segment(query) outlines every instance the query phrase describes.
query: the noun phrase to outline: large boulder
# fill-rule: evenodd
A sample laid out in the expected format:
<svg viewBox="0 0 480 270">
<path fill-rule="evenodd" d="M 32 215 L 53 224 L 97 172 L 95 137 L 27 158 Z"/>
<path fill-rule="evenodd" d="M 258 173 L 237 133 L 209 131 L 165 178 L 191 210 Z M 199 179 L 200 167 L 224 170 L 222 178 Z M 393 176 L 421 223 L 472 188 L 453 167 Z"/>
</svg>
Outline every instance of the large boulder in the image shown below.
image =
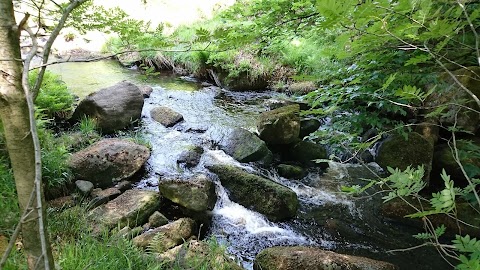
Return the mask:
<svg viewBox="0 0 480 270">
<path fill-rule="evenodd" d="M 273 156 L 271 152 L 268 148 L 265 142 L 263 141 L 254 134 L 242 128 L 236 128 L 220 142 L 220 149 L 240 162 L 244 162 L 265 161 L 264 163 L 270 163 Z"/>
<path fill-rule="evenodd" d="M 191 179 L 185 180 L 180 179 L 164 180 L 159 180 L 159 190 L 163 197 L 190 210 L 198 212 L 203 212 L 209 210 L 213 210 L 217 199 L 215 189 L 215 184 L 204 175 L 200 174 L 195 176 Z"/>
<path fill-rule="evenodd" d="M 161 106 L 160 107 L 156 107 L 151 110 L 150 113 L 151 117 L 156 121 L 160 123 L 166 127 L 171 127 L 183 120 L 183 116 L 179 113 L 167 107 Z"/>
<path fill-rule="evenodd" d="M 450 74 L 444 74 L 440 77 L 446 82 L 447 86 L 439 91 L 435 91 L 427 100 L 425 106 L 433 108 L 438 108 L 438 106 L 447 106 L 447 108 L 439 118 L 440 123 L 444 126 L 455 126 L 456 129 L 462 130 L 473 133 L 477 131 L 480 125 L 480 114 L 478 113 L 479 107 L 477 103 L 473 97 L 459 85 L 454 81 Z M 462 68 L 452 73 L 461 84 L 473 93 L 476 97 L 480 97 L 480 66 L 472 66 L 474 67 Z"/>
<path fill-rule="evenodd" d="M 102 89 L 87 96 L 80 102 L 71 119 L 78 120 L 85 116 L 95 119 L 97 126 L 105 133 L 112 133 L 117 130 L 123 129 L 130 125 L 134 121 L 140 119 L 144 101 L 143 95 L 139 87 L 128 81 L 123 81 L 113 86 Z"/>
<path fill-rule="evenodd" d="M 147 147 L 125 140 L 111 138 L 113 139 L 105 139 L 98 142 L 85 149 L 75 153 L 69 158 L 68 165 L 71 169 L 77 179 L 84 179 L 90 181 L 95 185 L 100 187 L 111 186 L 114 182 L 129 178 L 140 169 L 150 156 L 150 152 Z"/>
<path fill-rule="evenodd" d="M 154 252 L 161 253 L 166 251 L 174 247 L 183 243 L 194 235 L 196 231 L 196 225 L 195 221 L 189 218 L 181 218 L 173 222 L 154 229 L 146 232 L 134 238 L 133 242 L 136 246 L 144 248 L 149 248 Z"/>
<path fill-rule="evenodd" d="M 289 247 L 273 247 L 265 249 L 256 256 L 254 263 L 254 270 L 340 270 L 394 270 L 398 268 L 392 264 L 363 257 L 354 256 L 341 254 L 312 247 L 291 246 Z"/>
<path fill-rule="evenodd" d="M 158 193 L 154 191 L 140 190 L 127 190 L 127 191 L 113 200 L 90 211 L 88 216 L 95 224 L 96 231 L 101 231 L 102 228 L 111 229 L 117 226 L 121 228 L 125 226 L 135 227 L 144 224 L 152 213 L 158 209 L 160 205 L 160 197 Z"/>
<path fill-rule="evenodd" d="M 428 182 L 430 173 L 432 167 L 433 151 L 433 146 L 428 139 L 415 132 L 407 133 L 406 139 L 403 135 L 396 134 L 387 139 L 380 145 L 376 159 L 376 161 L 384 170 L 388 167 L 397 168 L 404 170 L 409 166 L 415 168 L 420 165 L 424 165 L 425 173 L 424 180 Z"/>
<path fill-rule="evenodd" d="M 268 144 L 289 144 L 294 142 L 298 139 L 300 132 L 300 120 L 299 116 L 300 106 L 295 104 L 261 113 L 257 122 L 257 129 L 258 129 L 260 138 L 264 140 Z"/>
<path fill-rule="evenodd" d="M 299 205 L 297 195 L 290 189 L 271 180 L 255 175 L 246 172 L 239 168 L 228 165 L 212 165 L 207 168 L 217 174 L 222 184 L 230 193 L 230 198 L 234 201 L 246 207 L 254 210 L 264 215 L 272 221 L 279 221 L 288 219 L 295 216 Z"/>
</svg>

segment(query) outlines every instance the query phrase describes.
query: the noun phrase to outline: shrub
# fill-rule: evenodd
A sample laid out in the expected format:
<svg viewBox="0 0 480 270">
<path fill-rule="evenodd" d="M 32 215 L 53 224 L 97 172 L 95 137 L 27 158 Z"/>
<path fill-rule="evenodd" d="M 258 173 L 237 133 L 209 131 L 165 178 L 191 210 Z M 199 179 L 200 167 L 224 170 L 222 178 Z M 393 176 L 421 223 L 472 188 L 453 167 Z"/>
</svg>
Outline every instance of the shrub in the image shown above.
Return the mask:
<svg viewBox="0 0 480 270">
<path fill-rule="evenodd" d="M 49 118 L 57 117 L 60 118 L 67 118 L 73 109 L 73 105 L 75 100 L 74 96 L 70 93 L 65 83 L 61 81 L 59 76 L 47 71 L 44 77 L 37 97 L 35 101 L 35 105 L 37 106 L 37 110 L 41 111 L 44 114 Z M 32 71 L 29 75 L 29 83 L 32 88 L 35 81 L 39 71 Z"/>
</svg>

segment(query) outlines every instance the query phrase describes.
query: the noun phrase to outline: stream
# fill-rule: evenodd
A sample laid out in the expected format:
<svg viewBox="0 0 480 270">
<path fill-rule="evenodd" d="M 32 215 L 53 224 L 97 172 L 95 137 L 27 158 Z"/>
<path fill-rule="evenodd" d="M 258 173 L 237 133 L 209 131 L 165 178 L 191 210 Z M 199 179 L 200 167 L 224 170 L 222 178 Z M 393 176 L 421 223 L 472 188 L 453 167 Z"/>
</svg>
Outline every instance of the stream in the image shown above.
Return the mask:
<svg viewBox="0 0 480 270">
<path fill-rule="evenodd" d="M 300 201 L 300 208 L 295 219 L 277 223 L 270 222 L 263 216 L 231 201 L 219 181 L 215 179 L 218 200 L 212 214 L 212 224 L 207 233 L 207 237 L 212 236 L 227 246 L 230 253 L 238 258 L 246 269 L 252 269 L 254 256 L 264 248 L 279 245 L 297 245 L 316 246 L 337 252 L 391 262 L 403 269 L 451 269 L 433 248 L 423 248 L 390 254 L 389 250 L 408 248 L 422 243 L 412 237 L 419 229 L 400 224 L 381 216 L 379 208 L 382 203 L 377 196 L 357 198 L 341 193 L 339 188 L 343 185 L 361 184 L 363 178 L 373 177 L 372 171 L 379 170 L 375 164 L 370 164 L 368 168 L 352 164 L 332 163 L 325 173 L 316 168 L 309 169 L 307 176 L 300 180 L 290 180 L 280 177 L 275 170 L 266 170 L 247 164 L 241 164 L 217 148 L 218 142 L 234 128 L 241 127 L 254 132 L 256 119 L 261 112 L 266 111 L 269 100 L 282 98 L 283 94 L 272 92 L 232 92 L 213 86 L 204 87 L 192 78 L 162 74 L 154 79 L 145 77 L 134 70 L 125 69 L 112 60 L 93 63 L 68 63 L 49 67 L 50 71 L 59 74 L 73 92 L 81 98 L 89 93 L 124 80 L 152 86 L 154 90 L 150 98 L 146 98 L 142 116 L 141 130 L 152 146 L 152 154 L 146 165 L 146 172 L 135 187 L 145 189 L 158 190 L 158 183 L 162 178 L 185 177 L 199 173 L 212 174 L 204 167 L 209 164 L 218 163 L 232 164 L 269 178 L 290 188 L 297 194 Z M 182 114 L 185 120 L 170 129 L 150 119 L 150 110 L 157 106 L 166 106 Z M 198 166 L 187 170 L 176 163 L 180 153 L 192 146 L 201 146 L 205 151 Z"/>
</svg>

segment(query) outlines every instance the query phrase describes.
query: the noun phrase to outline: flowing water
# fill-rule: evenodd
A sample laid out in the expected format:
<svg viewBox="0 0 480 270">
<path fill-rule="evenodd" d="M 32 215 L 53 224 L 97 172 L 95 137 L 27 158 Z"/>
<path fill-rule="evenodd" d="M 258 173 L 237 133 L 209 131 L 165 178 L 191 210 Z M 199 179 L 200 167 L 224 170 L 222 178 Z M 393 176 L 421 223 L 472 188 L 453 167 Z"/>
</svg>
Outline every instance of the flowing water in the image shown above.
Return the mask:
<svg viewBox="0 0 480 270">
<path fill-rule="evenodd" d="M 420 244 L 410 235 L 418 233 L 418 229 L 399 224 L 382 217 L 379 210 L 380 203 L 377 197 L 354 198 L 340 192 L 341 185 L 360 184 L 362 178 L 372 177 L 377 168 L 373 163 L 368 169 L 357 165 L 330 163 L 330 168 L 324 173 L 315 168 L 310 169 L 308 175 L 300 180 L 288 180 L 279 176 L 274 170 L 262 169 L 239 163 L 216 147 L 221 139 L 229 133 L 232 128 L 239 127 L 254 131 L 256 118 L 260 112 L 265 111 L 267 101 L 280 97 L 278 93 L 233 93 L 213 86 L 203 87 L 192 79 L 163 75 L 155 79 L 146 78 L 133 70 L 124 69 L 114 62 L 105 61 L 97 63 L 70 63 L 63 66 L 51 67 L 52 71 L 59 73 L 76 94 L 82 97 L 99 88 L 112 85 L 121 80 L 127 79 L 139 84 L 147 84 L 152 86 L 154 90 L 150 98 L 146 99 L 142 115 L 142 125 L 145 136 L 152 145 L 152 155 L 147 163 L 145 175 L 136 187 L 155 190 L 163 177 L 183 177 L 199 173 L 208 173 L 216 180 L 218 200 L 212 214 L 213 221 L 208 233 L 227 245 L 229 252 L 237 257 L 246 269 L 251 269 L 255 255 L 264 248 L 279 245 L 301 245 L 316 246 L 342 253 L 363 256 L 391 262 L 403 269 L 451 269 L 433 249 L 420 249 L 391 254 L 389 250 L 406 248 Z M 265 176 L 290 188 L 298 195 L 301 204 L 297 217 L 287 222 L 273 223 L 260 214 L 250 210 L 230 200 L 226 191 L 204 166 L 214 163 L 224 163 L 239 166 L 249 171 Z M 166 106 L 182 114 L 186 120 L 172 128 L 166 128 L 151 119 L 149 113 L 152 108 L 158 106 Z M 201 146 L 205 151 L 199 165 L 190 170 L 179 166 L 176 161 L 181 152 L 193 146 Z"/>
</svg>

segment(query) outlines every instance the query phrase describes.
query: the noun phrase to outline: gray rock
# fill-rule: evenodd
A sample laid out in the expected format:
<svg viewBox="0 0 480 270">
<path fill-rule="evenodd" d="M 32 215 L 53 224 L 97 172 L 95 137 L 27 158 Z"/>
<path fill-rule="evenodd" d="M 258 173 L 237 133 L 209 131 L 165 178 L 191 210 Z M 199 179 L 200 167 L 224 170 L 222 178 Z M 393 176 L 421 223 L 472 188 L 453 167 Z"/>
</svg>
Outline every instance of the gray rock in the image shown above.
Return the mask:
<svg viewBox="0 0 480 270">
<path fill-rule="evenodd" d="M 169 221 L 168 220 L 164 215 L 157 211 L 156 211 L 149 217 L 148 221 L 149 225 L 150 228 L 154 228 L 162 226 L 168 224 Z"/>
<path fill-rule="evenodd" d="M 84 195 L 88 196 L 92 191 L 94 187 L 93 183 L 89 181 L 82 180 L 78 180 L 74 182 L 79 191 Z"/>
<path fill-rule="evenodd" d="M 182 152 L 177 160 L 177 163 L 186 165 L 185 166 L 185 167 L 190 168 L 197 166 L 204 151 L 202 147 L 198 146 L 194 146 L 189 149 L 185 151 Z"/>
<path fill-rule="evenodd" d="M 155 107 L 157 108 L 153 108 L 150 112 L 151 117 L 156 121 L 160 123 L 166 127 L 171 127 L 183 120 L 183 116 L 177 112 L 167 107 Z"/>
<path fill-rule="evenodd" d="M 117 190 L 118 189 L 122 192 L 126 191 L 127 190 L 132 188 L 132 183 L 129 181 L 123 181 L 119 182 L 116 186 Z"/>
<path fill-rule="evenodd" d="M 357 256 L 346 255 L 324 250 L 314 247 L 304 247 L 300 246 L 280 247 L 279 246 L 265 249 L 256 256 L 254 263 L 254 270 L 324 270 L 328 269 L 337 270 L 394 270 L 398 269 L 395 265 L 385 262 Z"/>
<path fill-rule="evenodd" d="M 90 211 L 88 214 L 89 219 L 95 223 L 95 232 L 99 232 L 104 228 L 111 229 L 117 226 L 121 228 L 125 226 L 135 227 L 144 224 L 148 218 L 160 205 L 160 197 L 158 193 L 154 191 L 140 190 L 127 190 L 126 192 L 113 200 Z"/>
<path fill-rule="evenodd" d="M 68 159 L 68 165 L 71 169 L 77 179 L 89 179 L 95 186 L 100 187 L 110 186 L 115 182 L 127 179 L 140 169 L 149 157 L 150 153 L 149 149 L 144 146 L 136 144 L 127 140 L 117 139 L 105 139 L 96 143 L 85 149 L 75 153 Z"/>
<path fill-rule="evenodd" d="M 222 184 L 230 193 L 230 198 L 234 201 L 246 207 L 254 210 L 264 215 L 272 221 L 280 221 L 295 217 L 299 204 L 297 196 L 291 189 L 268 179 L 248 173 L 239 168 L 228 165 L 212 165 L 207 168 L 217 174 Z"/>
<path fill-rule="evenodd" d="M 272 157 L 272 153 L 268 148 L 265 142 L 263 141 L 254 134 L 242 128 L 236 128 L 220 142 L 220 147 L 223 151 L 237 160 L 241 162 L 249 162 L 260 161 L 264 160 L 266 164 L 267 163 L 271 163 Z"/>
<path fill-rule="evenodd" d="M 153 88 L 150 86 L 143 86 L 141 87 L 140 88 L 140 89 L 144 98 L 149 98 L 152 92 L 153 92 Z"/>
<path fill-rule="evenodd" d="M 290 144 L 297 140 L 300 134 L 299 105 L 291 105 L 283 107 L 274 110 L 265 112 L 260 115 L 257 124 L 257 130 L 258 128 L 260 138 L 268 144 Z"/>
<path fill-rule="evenodd" d="M 166 251 L 174 247 L 183 243 L 187 240 L 193 236 L 196 231 L 196 226 L 195 221 L 189 218 L 181 218 L 173 222 L 165 225 L 146 232 L 134 238 L 133 242 L 136 246 L 144 248 L 149 248 L 151 251 L 161 253 Z"/>
<path fill-rule="evenodd" d="M 130 125 L 134 121 L 140 119 L 144 101 L 144 99 L 139 87 L 127 81 L 123 81 L 110 87 L 102 89 L 87 96 L 80 102 L 71 119 L 78 120 L 85 116 L 95 119 L 98 127 L 105 133 L 112 133 L 117 130 L 123 129 Z"/>
<path fill-rule="evenodd" d="M 204 175 L 197 175 L 190 179 L 185 181 L 180 179 L 166 180 L 159 181 L 159 189 L 162 196 L 190 210 L 201 212 L 209 210 L 213 210 L 217 199 L 215 189 L 215 184 Z"/>
<path fill-rule="evenodd" d="M 115 199 L 117 197 L 121 194 L 120 190 L 116 188 L 108 188 L 104 190 L 103 190 L 99 188 L 92 191 L 92 198 L 88 205 L 88 209 L 92 209 L 106 203 L 111 200 Z"/>
</svg>

